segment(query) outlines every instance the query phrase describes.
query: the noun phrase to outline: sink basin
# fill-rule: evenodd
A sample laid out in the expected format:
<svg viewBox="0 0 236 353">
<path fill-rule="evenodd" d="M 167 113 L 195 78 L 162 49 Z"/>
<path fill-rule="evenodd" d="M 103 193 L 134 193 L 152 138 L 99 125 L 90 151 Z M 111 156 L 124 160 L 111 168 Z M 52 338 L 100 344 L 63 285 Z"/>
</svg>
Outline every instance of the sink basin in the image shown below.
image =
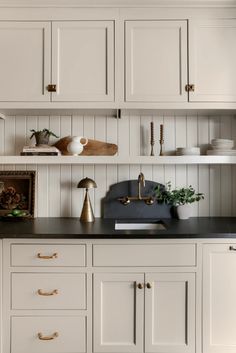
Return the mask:
<svg viewBox="0 0 236 353">
<path fill-rule="evenodd" d="M 129 221 L 131 222 L 125 221 L 116 221 L 115 226 L 115 230 L 165 230 L 167 229 L 163 222 L 159 221 L 154 222 L 150 221 L 146 222 L 139 222 Z"/>
</svg>

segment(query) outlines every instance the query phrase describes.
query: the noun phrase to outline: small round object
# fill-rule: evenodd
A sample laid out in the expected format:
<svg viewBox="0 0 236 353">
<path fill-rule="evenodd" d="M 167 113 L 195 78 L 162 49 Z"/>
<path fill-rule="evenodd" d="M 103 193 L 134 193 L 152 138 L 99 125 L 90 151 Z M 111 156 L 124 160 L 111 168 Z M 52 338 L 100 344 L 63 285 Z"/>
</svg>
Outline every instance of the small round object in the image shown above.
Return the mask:
<svg viewBox="0 0 236 353">
<path fill-rule="evenodd" d="M 153 205 L 154 201 L 154 200 L 151 196 L 149 199 L 144 202 L 148 205 Z"/>
<path fill-rule="evenodd" d="M 144 287 L 142 283 L 138 283 L 137 287 L 139 288 L 137 289 L 143 289 L 143 287 Z"/>
<path fill-rule="evenodd" d="M 152 288 L 151 283 L 148 282 L 146 286 L 147 286 L 148 289 L 151 289 Z"/>
</svg>

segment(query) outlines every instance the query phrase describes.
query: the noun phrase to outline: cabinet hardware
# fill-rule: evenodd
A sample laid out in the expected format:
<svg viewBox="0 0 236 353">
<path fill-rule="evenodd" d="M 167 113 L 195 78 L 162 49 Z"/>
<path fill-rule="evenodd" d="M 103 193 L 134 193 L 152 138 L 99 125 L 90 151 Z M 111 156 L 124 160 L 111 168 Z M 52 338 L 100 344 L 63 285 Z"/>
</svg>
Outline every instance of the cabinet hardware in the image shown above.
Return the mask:
<svg viewBox="0 0 236 353">
<path fill-rule="evenodd" d="M 43 336 L 43 335 L 42 333 L 38 333 L 38 338 L 41 340 L 52 340 L 58 337 L 59 336 L 58 332 L 54 332 L 52 335 L 48 336 Z"/>
<path fill-rule="evenodd" d="M 195 85 L 193 84 L 186 84 L 185 89 L 187 92 L 194 92 L 195 90 Z"/>
<path fill-rule="evenodd" d="M 55 84 L 49 84 L 47 87 L 48 92 L 56 92 L 57 88 Z"/>
<path fill-rule="evenodd" d="M 57 295 L 58 294 L 58 290 L 56 289 L 50 292 L 45 292 L 40 289 L 38 289 L 37 293 L 39 294 L 37 295 L 46 296 L 50 296 Z"/>
<path fill-rule="evenodd" d="M 138 283 L 137 287 L 139 288 L 137 289 L 143 289 L 144 287 L 142 283 Z"/>
<path fill-rule="evenodd" d="M 152 287 L 151 283 L 148 282 L 146 285 L 148 289 L 151 289 Z"/>
<path fill-rule="evenodd" d="M 229 250 L 232 251 L 236 251 L 236 247 L 230 246 L 229 245 Z"/>
<path fill-rule="evenodd" d="M 56 253 L 51 254 L 53 255 L 46 256 L 48 255 L 43 255 L 40 253 L 38 253 L 37 256 L 38 258 L 43 259 L 53 259 L 58 258 L 58 254 Z"/>
</svg>

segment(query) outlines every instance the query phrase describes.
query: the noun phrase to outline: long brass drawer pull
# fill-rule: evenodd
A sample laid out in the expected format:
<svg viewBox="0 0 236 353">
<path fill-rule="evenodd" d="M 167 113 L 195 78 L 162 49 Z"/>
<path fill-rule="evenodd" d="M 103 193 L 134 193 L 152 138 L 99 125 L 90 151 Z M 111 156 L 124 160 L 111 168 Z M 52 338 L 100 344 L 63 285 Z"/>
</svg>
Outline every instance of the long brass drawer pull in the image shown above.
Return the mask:
<svg viewBox="0 0 236 353">
<path fill-rule="evenodd" d="M 40 289 L 38 289 L 37 293 L 39 294 L 37 295 L 44 296 L 50 296 L 57 295 L 58 294 L 58 290 L 56 289 L 50 292 L 44 292 Z"/>
<path fill-rule="evenodd" d="M 58 332 L 54 332 L 52 335 L 48 336 L 43 336 L 43 335 L 42 333 L 38 333 L 38 338 L 41 340 L 52 340 L 58 337 L 59 336 Z"/>
<path fill-rule="evenodd" d="M 58 254 L 56 253 L 51 254 L 53 255 L 46 256 L 48 255 L 43 255 L 40 253 L 38 253 L 37 256 L 39 259 L 53 259 L 58 258 Z"/>
<path fill-rule="evenodd" d="M 230 246 L 229 245 L 229 250 L 232 251 L 236 251 L 236 247 Z"/>
</svg>

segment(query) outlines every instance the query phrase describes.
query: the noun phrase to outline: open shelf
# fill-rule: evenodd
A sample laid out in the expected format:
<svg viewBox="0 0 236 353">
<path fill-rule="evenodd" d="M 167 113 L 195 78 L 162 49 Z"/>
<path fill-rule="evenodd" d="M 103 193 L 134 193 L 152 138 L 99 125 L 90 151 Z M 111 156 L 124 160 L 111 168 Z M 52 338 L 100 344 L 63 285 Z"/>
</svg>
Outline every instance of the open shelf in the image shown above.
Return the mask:
<svg viewBox="0 0 236 353">
<path fill-rule="evenodd" d="M 58 164 L 68 165 L 72 164 L 154 164 L 199 164 L 236 164 L 236 156 L 161 156 L 163 157 L 155 156 L 154 157 L 148 156 L 136 156 L 132 157 L 118 156 L 0 156 L 0 163 L 5 165 L 14 164 L 18 165 L 23 164 L 34 164 L 38 165 L 47 164 L 53 165 Z"/>
</svg>

